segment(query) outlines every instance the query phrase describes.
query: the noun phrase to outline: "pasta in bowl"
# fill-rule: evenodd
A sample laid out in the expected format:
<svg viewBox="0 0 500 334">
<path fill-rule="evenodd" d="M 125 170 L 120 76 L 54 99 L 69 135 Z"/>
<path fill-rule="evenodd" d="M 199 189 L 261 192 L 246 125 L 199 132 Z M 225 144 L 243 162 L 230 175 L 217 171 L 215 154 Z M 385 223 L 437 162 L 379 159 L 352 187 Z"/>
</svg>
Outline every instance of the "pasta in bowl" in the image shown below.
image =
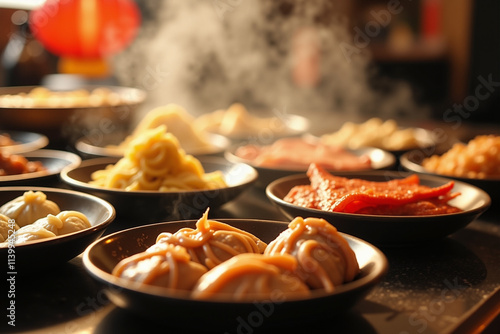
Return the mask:
<svg viewBox="0 0 500 334">
<path fill-rule="evenodd" d="M 240 163 L 231 163 L 219 157 L 203 157 L 198 160 L 206 173 L 217 172 L 226 184 L 218 188 L 164 191 L 154 190 L 127 190 L 115 188 L 106 188 L 91 183 L 93 173 L 104 169 L 109 165 L 117 163 L 118 159 L 114 158 L 97 158 L 84 161 L 79 167 L 64 169 L 61 173 L 61 180 L 73 188 L 96 195 L 109 201 L 115 206 L 118 216 L 135 219 L 139 217 L 141 222 L 152 222 L 164 219 L 187 219 L 193 216 L 199 215 L 208 207 L 217 208 L 234 199 L 251 186 L 257 178 L 258 174 L 254 168 L 246 164 Z"/>
<path fill-rule="evenodd" d="M 90 192 L 107 199 L 116 206 L 119 214 L 155 220 L 176 217 L 188 218 L 193 214 L 198 215 L 208 207 L 217 207 L 233 199 L 257 179 L 257 171 L 246 164 L 233 164 L 219 158 L 200 160 L 184 152 L 175 136 L 166 131 L 165 125 L 153 129 L 147 130 L 131 142 L 121 159 L 91 159 L 86 161 L 78 168 L 69 168 L 61 171 L 61 178 L 71 186 L 81 190 Z"/>
</svg>

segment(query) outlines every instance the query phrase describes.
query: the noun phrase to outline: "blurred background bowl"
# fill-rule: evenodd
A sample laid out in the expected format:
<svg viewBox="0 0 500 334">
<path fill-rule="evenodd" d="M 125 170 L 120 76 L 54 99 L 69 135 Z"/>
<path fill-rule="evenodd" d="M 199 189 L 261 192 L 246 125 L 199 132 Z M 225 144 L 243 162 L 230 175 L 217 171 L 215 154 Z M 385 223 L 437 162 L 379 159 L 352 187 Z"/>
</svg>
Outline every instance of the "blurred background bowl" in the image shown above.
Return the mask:
<svg viewBox="0 0 500 334">
<path fill-rule="evenodd" d="M 76 151 L 85 158 L 110 157 L 121 158 L 124 154 L 124 150 L 117 146 L 126 138 L 129 133 L 120 132 L 122 133 L 113 132 L 112 134 L 94 139 L 90 137 L 83 137 L 77 140 L 75 144 Z M 224 151 L 230 146 L 231 142 L 228 138 L 218 134 L 209 133 L 207 137 L 211 147 L 201 147 L 185 149 L 186 153 L 196 156 L 215 155 L 223 155 Z M 181 147 L 184 145 L 180 142 Z"/>
<path fill-rule="evenodd" d="M 60 147 L 71 144 L 84 135 L 100 135 L 113 132 L 121 129 L 125 130 L 129 127 L 136 109 L 144 100 L 146 96 L 145 91 L 136 88 L 115 86 L 97 85 L 83 85 L 76 87 L 71 86 L 71 90 L 85 90 L 90 92 L 97 88 L 103 88 L 118 95 L 120 99 L 116 104 L 94 104 L 90 103 L 74 106 L 40 107 L 36 106 L 30 107 L 26 106 L 14 107 L 13 105 L 4 103 L 0 100 L 0 125 L 5 129 L 37 132 L 47 136 L 52 147 Z M 22 96 L 41 86 L 18 86 L 14 87 L 0 87 L 0 98 L 5 95 Z"/>
</svg>

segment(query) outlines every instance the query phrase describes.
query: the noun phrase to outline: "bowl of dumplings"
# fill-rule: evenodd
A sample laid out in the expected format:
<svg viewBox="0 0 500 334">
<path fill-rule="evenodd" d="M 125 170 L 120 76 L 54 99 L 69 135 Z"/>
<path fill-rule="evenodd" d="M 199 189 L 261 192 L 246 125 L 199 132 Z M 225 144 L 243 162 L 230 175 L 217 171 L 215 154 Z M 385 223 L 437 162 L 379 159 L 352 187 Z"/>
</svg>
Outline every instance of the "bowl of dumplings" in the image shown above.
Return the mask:
<svg viewBox="0 0 500 334">
<path fill-rule="evenodd" d="M 70 190 L 40 187 L 1 187 L 0 192 L 0 254 L 2 259 L 9 267 L 10 271 L 24 270 L 29 271 L 44 269 L 70 260 L 84 251 L 87 246 L 101 236 L 105 229 L 115 219 L 115 208 L 106 201 L 91 195 Z"/>
<path fill-rule="evenodd" d="M 94 279 L 106 286 L 106 294 L 114 304 L 129 311 L 173 325 L 182 324 L 183 328 L 192 330 L 208 328 L 219 331 L 226 331 L 239 327 L 241 318 L 245 321 L 258 311 L 265 315 L 259 326 L 287 324 L 293 316 L 306 319 L 327 318 L 333 314 L 345 312 L 363 298 L 384 276 L 388 267 L 387 259 L 381 251 L 363 240 L 338 232 L 335 227 L 322 219 L 297 217 L 290 222 L 250 219 L 208 219 L 208 209 L 200 219 L 156 223 L 120 231 L 100 239 L 89 246 L 83 256 L 84 267 Z"/>
</svg>

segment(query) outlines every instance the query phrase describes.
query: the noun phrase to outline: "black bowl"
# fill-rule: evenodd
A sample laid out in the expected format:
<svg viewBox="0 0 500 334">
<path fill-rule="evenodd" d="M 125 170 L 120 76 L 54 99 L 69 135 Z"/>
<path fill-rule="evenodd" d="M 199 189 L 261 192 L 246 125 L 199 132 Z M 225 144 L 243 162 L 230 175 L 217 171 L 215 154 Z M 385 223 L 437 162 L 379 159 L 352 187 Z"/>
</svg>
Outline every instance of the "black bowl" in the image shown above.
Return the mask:
<svg viewBox="0 0 500 334">
<path fill-rule="evenodd" d="M 21 244 L 15 244 L 14 250 L 15 260 L 13 271 L 21 272 L 26 271 L 46 270 L 69 260 L 83 252 L 88 245 L 96 240 L 101 236 L 105 229 L 115 219 L 115 210 L 111 204 L 97 197 L 87 194 L 70 190 L 40 187 L 0 187 L 0 202 L 2 205 L 22 195 L 27 191 L 41 191 L 47 195 L 47 199 L 55 202 L 60 207 L 61 211 L 66 210 L 72 210 L 79 211 L 87 216 L 92 226 L 83 230 L 51 238 L 36 240 Z M 7 266 L 9 250 L 8 246 L 4 245 L 0 247 L 0 257 Z"/>
<path fill-rule="evenodd" d="M 23 185 L 38 186 L 56 186 L 59 182 L 59 177 L 60 173 L 65 167 L 74 168 L 80 165 L 82 159 L 77 155 L 70 152 L 55 150 L 49 150 L 44 149 L 20 154 L 30 161 L 39 161 L 46 167 L 47 171 L 10 175 L 0 176 L 0 186 L 19 186 Z"/>
<path fill-rule="evenodd" d="M 128 87 L 97 85 L 80 85 L 71 86 L 71 90 L 82 89 L 90 91 L 96 88 L 105 88 L 120 95 L 122 101 L 115 105 L 104 105 L 92 106 L 89 102 L 88 106 L 28 107 L 15 107 L 0 105 L 0 123 L 3 128 L 14 130 L 39 132 L 48 137 L 52 145 L 63 147 L 69 143 L 73 144 L 76 140 L 84 135 L 94 136 L 107 134 L 121 129 L 125 130 L 129 129 L 133 114 L 146 97 L 146 92 L 140 89 Z M 40 86 L 18 86 L 14 87 L 0 87 L 0 95 L 10 95 L 25 94 Z"/>
<path fill-rule="evenodd" d="M 448 202 L 464 211 L 450 214 L 417 216 L 399 216 L 356 214 L 326 211 L 306 208 L 292 204 L 283 200 L 287 193 L 296 185 L 309 185 L 311 180 L 305 175 L 294 175 L 273 181 L 266 189 L 266 195 L 270 200 L 286 217 L 291 218 L 296 216 L 324 218 L 341 231 L 361 238 L 380 246 L 395 246 L 410 245 L 438 239 L 451 234 L 464 227 L 481 215 L 489 206 L 491 202 L 490 198 L 486 192 L 470 184 L 456 181 L 452 192 L 461 192 L 461 195 Z M 387 181 L 391 179 L 407 177 L 412 173 L 389 171 L 372 171 L 374 172 L 354 173 L 347 178 L 357 178 L 372 181 Z M 419 175 L 421 184 L 431 187 L 439 186 L 451 181 L 445 178 L 426 175 Z"/>
<path fill-rule="evenodd" d="M 89 137 L 83 137 L 77 140 L 75 147 L 81 154 L 88 158 L 105 157 L 109 157 L 120 158 L 124 156 L 124 150 L 117 147 L 112 147 L 119 145 L 126 138 L 127 134 L 123 133 L 114 133 L 104 136 L 100 136 L 95 138 Z M 185 149 L 186 153 L 196 156 L 215 155 L 221 155 L 230 145 L 230 140 L 222 135 L 214 134 L 208 134 L 207 137 L 211 147 L 202 147 L 187 149 Z M 180 146 L 183 147 L 182 142 L 180 142 Z"/>
<path fill-rule="evenodd" d="M 460 177 L 449 175 L 438 174 L 427 170 L 422 166 L 422 161 L 426 158 L 436 153 L 429 154 L 428 151 L 418 150 L 414 150 L 403 154 L 400 158 L 400 164 L 404 170 L 417 173 L 445 177 L 471 184 L 487 192 L 490 196 L 493 203 L 500 203 L 500 178 L 487 178 L 483 179 L 475 178 Z"/>
<path fill-rule="evenodd" d="M 188 332 L 196 329 L 211 330 L 222 332 L 226 330 L 235 331 L 242 321 L 252 323 L 253 317 L 262 317 L 258 327 L 288 323 L 294 318 L 305 319 L 319 317 L 327 317 L 339 312 L 345 312 L 366 295 L 384 276 L 388 268 L 387 259 L 381 251 L 362 240 L 348 235 L 344 235 L 357 257 L 361 271 L 354 281 L 338 286 L 333 293 L 319 292 L 306 299 L 286 301 L 243 302 L 205 301 L 192 299 L 184 294 L 173 294 L 160 288 L 134 286 L 127 281 L 111 275 L 112 268 L 122 259 L 142 251 L 154 243 L 158 234 L 162 232 L 174 232 L 183 227 L 194 227 L 197 220 L 160 223 L 138 227 L 114 233 L 95 242 L 86 249 L 83 258 L 83 263 L 90 275 L 103 284 L 111 301 L 118 306 L 159 322 L 169 323 L 181 323 Z M 289 226 L 287 222 L 247 219 L 221 219 L 219 220 L 249 232 L 268 243 Z"/>
<path fill-rule="evenodd" d="M 107 200 L 114 205 L 117 211 L 117 215 L 125 219 L 132 219 L 137 221 L 137 225 L 165 220 L 184 219 L 200 217 L 208 207 L 215 208 L 221 206 L 234 199 L 249 187 L 257 178 L 258 174 L 252 167 L 245 164 L 237 164 L 228 162 L 222 158 L 210 157 L 199 158 L 206 173 L 220 170 L 224 175 L 228 187 L 218 189 L 198 191 L 167 192 L 153 191 L 127 191 L 116 189 L 107 189 L 95 186 L 88 183 L 91 179 L 91 174 L 95 171 L 104 169 L 107 165 L 116 163 L 119 159 L 113 158 L 97 158 L 84 161 L 81 165 L 75 168 L 66 168 L 61 173 L 62 180 L 75 189 L 93 194 Z"/>
<path fill-rule="evenodd" d="M 37 150 L 47 146 L 49 142 L 48 138 L 44 135 L 38 133 L 22 131 L 2 130 L 0 128 L 0 135 L 8 135 L 16 144 L 5 146 L 1 146 L 0 150 L 4 150 L 12 154 L 16 154 L 28 152 Z"/>
</svg>

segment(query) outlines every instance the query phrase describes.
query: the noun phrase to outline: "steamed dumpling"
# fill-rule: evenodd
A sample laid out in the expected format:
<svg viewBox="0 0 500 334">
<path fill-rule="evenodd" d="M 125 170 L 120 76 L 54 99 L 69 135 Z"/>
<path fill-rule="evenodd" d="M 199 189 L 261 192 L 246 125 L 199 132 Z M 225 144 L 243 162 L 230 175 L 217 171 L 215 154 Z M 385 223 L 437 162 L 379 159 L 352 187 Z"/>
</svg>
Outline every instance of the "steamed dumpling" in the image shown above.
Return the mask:
<svg viewBox="0 0 500 334">
<path fill-rule="evenodd" d="M 289 223 L 288 228 L 279 235 L 276 239 L 269 243 L 264 254 L 270 255 L 281 254 L 290 254 L 297 258 L 298 264 L 297 275 L 301 278 L 312 288 L 319 289 L 323 289 L 328 292 L 334 291 L 335 287 L 345 282 L 352 281 L 359 272 L 359 265 L 355 253 L 350 247 L 347 241 L 338 233 L 336 228 L 323 219 L 317 218 L 307 218 L 297 217 Z"/>
<path fill-rule="evenodd" d="M 68 210 L 70 211 L 63 211 L 55 216 L 50 214 L 46 217 L 40 219 L 32 224 L 35 225 L 40 226 L 50 231 L 56 235 L 61 235 L 70 233 L 82 230 L 86 228 L 91 227 L 91 225 L 87 217 L 83 213 L 76 211 Z"/>
<path fill-rule="evenodd" d="M 47 229 L 43 226 L 33 224 L 29 224 L 22 227 L 16 231 L 15 236 L 15 240 L 16 244 L 24 243 L 30 241 L 42 239 L 51 238 L 57 236 L 53 232 Z"/>
<path fill-rule="evenodd" d="M 307 297 L 310 292 L 308 287 L 297 277 L 292 274 L 295 270 L 297 266 L 297 260 L 292 256 L 287 254 L 267 255 L 251 253 L 240 254 L 235 256 L 204 274 L 193 289 L 192 296 L 197 299 L 225 299 L 238 301 L 251 300 L 272 300 L 277 298 L 276 292 L 278 291 L 280 300 Z"/>
<path fill-rule="evenodd" d="M 112 274 L 115 276 L 130 280 L 135 282 L 178 290 L 191 290 L 200 277 L 207 272 L 207 268 L 198 263 L 191 261 L 186 249 L 180 246 L 171 245 L 167 245 L 154 251 L 142 252 L 122 260 L 114 268 Z"/>
<path fill-rule="evenodd" d="M 21 243 L 34 240 L 49 238 L 65 234 L 82 230 L 91 226 L 91 225 L 88 219 L 83 213 L 76 211 L 63 211 L 56 215 L 48 214 L 47 216 L 39 219 L 33 223 L 21 227 L 16 233 L 16 243 Z"/>
<path fill-rule="evenodd" d="M 262 253 L 267 245 L 252 234 L 227 224 L 213 220 L 208 220 L 208 209 L 203 216 L 196 224 L 196 229 L 188 228 L 183 228 L 172 234 L 167 232 L 161 233 L 157 238 L 156 244 L 152 246 L 152 249 L 164 247 L 165 244 L 172 244 L 182 246 L 186 248 L 192 260 L 204 265 L 210 269 L 236 255 L 243 253 Z"/>
<path fill-rule="evenodd" d="M 15 220 L 19 227 L 22 227 L 32 223 L 41 218 L 45 217 L 49 214 L 56 215 L 60 212 L 60 209 L 56 203 L 47 199 L 47 195 L 40 191 L 32 192 L 34 191 L 27 191 L 22 195 L 6 203 L 0 207 L 0 213 L 5 215 Z"/>
<path fill-rule="evenodd" d="M 9 224 L 9 221 L 12 219 L 6 216 L 7 215 L 0 214 L 0 243 L 2 242 L 6 242 L 8 239 L 9 235 L 9 231 L 13 229 L 16 231 L 20 228 L 19 227 L 16 223 L 13 224 Z M 12 235 L 12 231 L 10 234 Z"/>
</svg>

